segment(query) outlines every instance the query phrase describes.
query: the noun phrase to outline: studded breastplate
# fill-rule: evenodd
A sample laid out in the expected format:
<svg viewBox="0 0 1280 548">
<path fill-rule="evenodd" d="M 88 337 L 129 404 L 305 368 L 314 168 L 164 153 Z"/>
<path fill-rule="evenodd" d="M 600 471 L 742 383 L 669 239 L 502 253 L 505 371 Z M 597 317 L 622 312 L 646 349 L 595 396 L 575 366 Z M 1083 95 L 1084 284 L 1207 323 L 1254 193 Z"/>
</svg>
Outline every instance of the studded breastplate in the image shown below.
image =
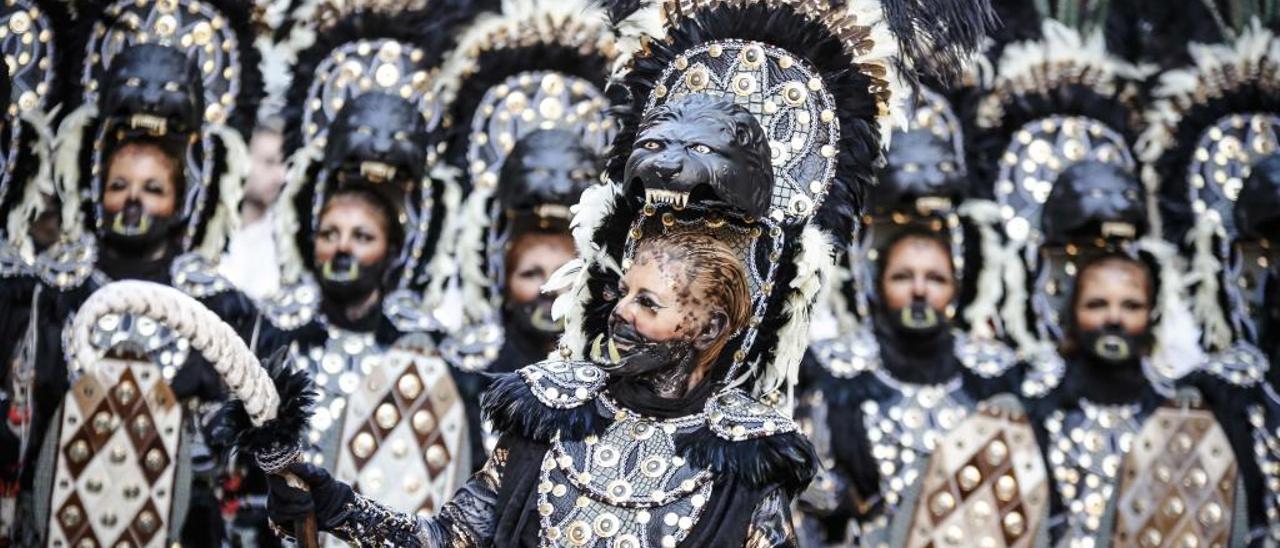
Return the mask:
<svg viewBox="0 0 1280 548">
<path fill-rule="evenodd" d="M 863 418 L 872 454 L 878 464 L 881 492 L 888 507 L 896 507 L 907 489 L 916 483 L 922 470 L 940 439 L 969 415 L 976 403 L 963 392 L 959 375 L 946 383 L 935 385 L 918 385 L 899 382 L 883 370 L 877 369 L 873 373 L 878 380 L 893 390 L 893 394 L 881 401 L 867 400 L 862 403 Z"/>
<path fill-rule="evenodd" d="M 685 538 L 701 516 L 712 490 L 711 473 L 693 469 L 676 452 L 673 436 L 690 433 L 706 424 L 704 413 L 670 420 L 653 420 L 619 408 L 602 396 L 594 403 L 616 419 L 601 436 L 587 436 L 583 441 L 553 443 L 543 462 L 538 497 L 544 545 L 608 546 L 622 548 L 673 547 Z"/>
<path fill-rule="evenodd" d="M 349 396 L 359 388 L 359 383 L 373 371 L 381 362 L 383 351 L 376 342 L 373 333 L 357 333 L 330 326 L 325 344 L 304 348 L 294 345 L 290 350 L 297 367 L 308 368 L 319 390 L 318 398 L 308 434 L 308 440 L 311 445 L 308 449 L 309 457 L 314 464 L 325 466 L 333 462 L 336 456 L 338 437 L 342 430 L 342 422 Z"/>
<path fill-rule="evenodd" d="M 1047 452 L 1055 487 L 1066 509 L 1067 528 L 1064 537 L 1072 546 L 1092 544 L 1093 540 L 1106 532 L 1100 530 L 1109 503 L 1115 495 L 1118 478 L 1123 462 L 1141 428 L 1140 408 L 1138 404 L 1107 406 L 1081 400 L 1079 410 L 1055 410 L 1045 421 L 1049 444 Z"/>
</svg>

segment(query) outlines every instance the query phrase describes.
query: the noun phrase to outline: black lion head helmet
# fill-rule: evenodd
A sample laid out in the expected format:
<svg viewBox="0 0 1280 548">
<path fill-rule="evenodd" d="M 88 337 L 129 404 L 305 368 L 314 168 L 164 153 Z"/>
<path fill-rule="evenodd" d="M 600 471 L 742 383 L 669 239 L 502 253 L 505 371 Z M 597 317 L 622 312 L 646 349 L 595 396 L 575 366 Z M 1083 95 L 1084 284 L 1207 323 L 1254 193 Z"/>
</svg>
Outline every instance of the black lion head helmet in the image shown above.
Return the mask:
<svg viewBox="0 0 1280 548">
<path fill-rule="evenodd" d="M 1096 161 L 1085 161 L 1071 165 L 1060 174 L 1044 204 L 1042 224 L 1046 240 L 1051 243 L 1063 243 L 1100 238 L 1129 240 L 1143 236 L 1149 228 L 1144 188 L 1134 175 L 1118 165 Z"/>
<path fill-rule="evenodd" d="M 154 44 L 141 44 L 126 48 L 113 59 L 102 87 L 104 91 L 102 115 L 120 126 L 154 137 L 173 135 L 185 135 L 199 130 L 204 113 L 203 85 L 195 66 L 181 50 Z"/>
<path fill-rule="evenodd" d="M 624 184 L 630 187 L 636 184 L 643 185 L 647 201 L 672 203 L 682 207 L 690 198 L 727 204 L 747 215 L 762 218 L 768 213 L 772 194 L 773 176 L 768 139 L 758 120 L 748 111 L 730 101 L 703 94 L 691 94 L 651 109 L 642 120 L 635 144 L 624 168 Z"/>
<path fill-rule="evenodd" d="M 404 190 L 416 185 L 425 176 L 430 138 L 428 123 L 419 108 L 407 100 L 381 92 L 366 92 L 352 99 L 343 106 L 330 127 L 324 153 L 324 167 L 340 186 L 361 183 L 367 183 L 377 186 L 389 185 Z"/>
</svg>

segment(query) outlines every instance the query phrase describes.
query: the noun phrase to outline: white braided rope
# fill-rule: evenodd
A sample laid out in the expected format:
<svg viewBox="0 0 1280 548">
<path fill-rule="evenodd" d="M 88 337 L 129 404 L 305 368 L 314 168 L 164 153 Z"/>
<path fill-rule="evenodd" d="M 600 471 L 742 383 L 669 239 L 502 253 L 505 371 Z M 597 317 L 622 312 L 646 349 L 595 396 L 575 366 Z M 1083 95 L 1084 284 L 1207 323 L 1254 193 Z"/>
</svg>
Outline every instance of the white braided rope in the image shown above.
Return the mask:
<svg viewBox="0 0 1280 548">
<path fill-rule="evenodd" d="M 73 367 L 88 372 L 95 371 L 103 351 L 92 344 L 90 334 L 98 319 L 107 314 L 128 314 L 145 316 L 168 327 L 191 342 L 192 349 L 200 353 L 217 371 L 234 396 L 242 400 L 254 425 L 259 426 L 276 417 L 279 404 L 279 396 L 269 375 L 233 328 L 196 300 L 169 286 L 144 281 L 126 280 L 107 284 L 92 294 L 81 307 L 73 319 L 70 342 Z"/>
</svg>

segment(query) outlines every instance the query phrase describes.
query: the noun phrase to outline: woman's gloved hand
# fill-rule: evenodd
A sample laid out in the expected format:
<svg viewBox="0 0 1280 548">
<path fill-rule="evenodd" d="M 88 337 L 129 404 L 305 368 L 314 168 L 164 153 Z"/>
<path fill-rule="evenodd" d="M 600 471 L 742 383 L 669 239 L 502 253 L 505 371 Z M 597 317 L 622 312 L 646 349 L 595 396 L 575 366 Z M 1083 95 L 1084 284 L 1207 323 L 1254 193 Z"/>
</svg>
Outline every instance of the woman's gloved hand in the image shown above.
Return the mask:
<svg viewBox="0 0 1280 548">
<path fill-rule="evenodd" d="M 319 530 L 331 530 L 343 521 L 348 506 L 354 499 L 354 493 L 350 486 L 333 478 L 326 470 L 311 464 L 295 463 L 285 470 L 306 486 L 299 485 L 297 481 L 282 474 L 268 474 L 267 510 L 270 519 L 278 526 L 290 532 L 295 522 L 305 519 L 309 513 L 314 512 Z"/>
</svg>

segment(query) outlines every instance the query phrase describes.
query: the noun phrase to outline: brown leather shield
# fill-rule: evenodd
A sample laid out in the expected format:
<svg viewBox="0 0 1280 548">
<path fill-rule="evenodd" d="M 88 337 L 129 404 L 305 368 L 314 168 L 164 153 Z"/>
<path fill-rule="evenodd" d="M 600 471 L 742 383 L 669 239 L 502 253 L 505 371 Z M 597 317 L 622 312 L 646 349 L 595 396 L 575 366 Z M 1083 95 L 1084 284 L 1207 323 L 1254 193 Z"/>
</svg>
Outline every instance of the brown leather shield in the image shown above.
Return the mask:
<svg viewBox="0 0 1280 548">
<path fill-rule="evenodd" d="M 62 408 L 48 526 L 48 546 L 113 546 L 164 547 L 169 537 L 169 521 L 175 495 L 175 476 L 183 412 L 158 365 L 151 362 L 108 358 L 101 360 L 95 370 L 82 372 L 65 398 Z"/>
<path fill-rule="evenodd" d="M 1229 540 L 1237 479 L 1237 462 L 1225 433 L 1209 410 L 1167 406 L 1157 409 L 1147 421 L 1125 460 L 1115 514 L 1114 545 L 1150 547 L 1177 546 L 1226 546 Z"/>
<path fill-rule="evenodd" d="M 983 402 L 975 412 L 941 440 L 930 459 L 926 474 L 921 478 L 921 487 L 906 545 L 912 547 L 959 545 L 993 547 L 1024 547 L 1032 545 L 1048 501 L 1047 475 L 1030 422 L 1022 412 Z"/>
<path fill-rule="evenodd" d="M 398 345 L 387 352 L 348 399 L 335 476 L 350 482 L 359 492 L 399 511 L 432 514 L 455 492 L 470 471 L 465 411 L 445 362 L 432 352 L 421 349 L 408 349 Z"/>
</svg>

